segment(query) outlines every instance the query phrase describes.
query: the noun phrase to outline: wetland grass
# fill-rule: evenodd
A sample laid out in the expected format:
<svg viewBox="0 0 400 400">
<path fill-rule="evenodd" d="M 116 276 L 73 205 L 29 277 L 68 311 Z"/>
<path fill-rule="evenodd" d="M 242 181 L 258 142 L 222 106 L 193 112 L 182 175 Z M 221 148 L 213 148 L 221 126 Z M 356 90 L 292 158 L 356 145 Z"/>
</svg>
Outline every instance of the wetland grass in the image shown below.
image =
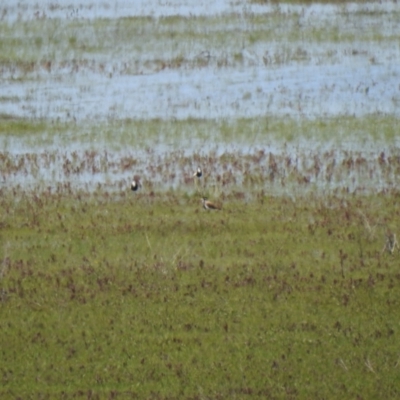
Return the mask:
<svg viewBox="0 0 400 400">
<path fill-rule="evenodd" d="M 178 15 L 155 18 L 147 16 L 131 16 L 123 18 L 70 19 L 56 18 L 43 18 L 12 22 L 0 21 L 0 33 L 3 38 L 1 44 L 0 65 L 4 73 L 19 79 L 41 78 L 47 74 L 57 74 L 60 70 L 72 73 L 86 71 L 111 77 L 116 74 L 133 75 L 149 72 L 159 72 L 166 69 L 200 69 L 210 67 L 224 68 L 228 66 L 274 65 L 281 66 L 293 63 L 306 64 L 322 59 L 329 60 L 329 52 L 344 52 L 343 43 L 355 47 L 349 50 L 352 57 L 360 53 L 379 58 L 379 54 L 370 54 L 370 42 L 391 47 L 397 43 L 396 29 L 399 19 L 398 10 L 384 12 L 386 30 L 380 24 L 370 23 L 379 11 L 350 11 L 346 9 L 347 1 L 335 2 L 337 11 L 331 19 L 303 16 L 311 2 L 289 2 L 299 6 L 285 11 L 285 2 L 263 11 L 196 16 Z M 119 61 L 109 66 L 109 53 Z M 145 35 L 147 39 L 145 49 L 140 38 Z M 252 3 L 266 3 L 257 0 Z"/>
<path fill-rule="evenodd" d="M 398 355 L 400 280 L 397 254 L 381 253 L 380 233 L 373 238 L 366 227 L 399 215 L 397 192 L 361 197 L 356 196 L 321 198 L 308 195 L 295 200 L 262 196 L 245 205 L 233 196 L 226 199 L 223 213 L 203 213 L 198 198 L 172 192 L 150 195 L 139 192 L 133 196 L 113 197 L 100 192 L 19 193 L 18 197 L 3 190 L 0 201 L 2 242 L 0 324 L 2 360 L 0 393 L 2 398 L 117 398 L 125 396 L 156 399 L 197 398 L 394 398 L 399 396 Z"/>
<path fill-rule="evenodd" d="M 22 120 L 0 121 L 1 142 L 4 146 L 0 156 L 0 172 L 3 188 L 16 189 L 22 184 L 27 188 L 40 186 L 40 190 L 62 191 L 64 185 L 74 185 L 87 190 L 111 191 L 118 196 L 132 181 L 132 172 L 139 176 L 146 193 L 169 190 L 183 190 L 191 196 L 195 193 L 200 198 L 207 195 L 222 201 L 233 193 L 250 200 L 267 187 L 270 194 L 289 195 L 300 191 L 330 194 L 340 191 L 369 193 L 396 187 L 400 166 L 396 151 L 398 140 L 395 133 L 397 121 L 396 117 L 370 116 L 362 119 L 351 117 L 320 120 L 306 120 L 265 118 L 211 121 L 201 120 L 163 121 L 158 119 L 147 121 L 116 121 L 105 124 L 76 126 L 63 123 L 50 123 Z M 91 141 L 86 132 L 99 132 L 97 141 Z M 201 177 L 197 177 L 197 166 L 205 167 Z M 116 135 L 113 141 L 107 131 L 114 131 Z"/>
<path fill-rule="evenodd" d="M 0 136 L 3 151 L 9 150 L 4 146 L 8 142 L 13 142 L 13 148 L 49 148 L 68 145 L 72 148 L 71 143 L 78 142 L 77 149 L 102 150 L 106 147 L 111 150 L 132 149 L 149 152 L 151 147 L 163 150 L 163 152 L 186 149 L 190 143 L 190 148 L 206 155 L 219 146 L 223 149 L 251 150 L 256 147 L 292 145 L 308 147 L 308 143 L 313 143 L 314 148 L 318 145 L 334 144 L 338 148 L 361 148 L 372 141 L 379 146 L 394 146 L 398 144 L 397 126 L 398 117 L 390 115 L 382 115 L 378 113 L 359 118 L 352 116 L 337 116 L 313 119 L 283 118 L 274 116 L 247 118 L 238 118 L 202 119 L 190 118 L 179 120 L 167 120 L 156 118 L 147 120 L 133 119 L 113 120 L 97 123 L 86 121 L 78 125 L 69 123 L 23 118 L 15 118 L 11 116 L 0 118 Z"/>
<path fill-rule="evenodd" d="M 61 5 L 2 7 L 0 71 L 8 90 L 0 99 L 6 113 L 0 114 L 0 352 L 0 399 L 99 399 L 103 398 L 178 399 L 278 398 L 293 399 L 336 398 L 344 399 L 399 398 L 400 273 L 397 240 L 399 211 L 399 177 L 397 95 L 379 81 L 396 75 L 398 8 L 348 8 L 343 0 L 335 8 L 317 6 L 315 13 L 306 3 L 290 8 L 278 5 L 253 12 L 250 8 L 201 16 L 176 15 L 159 17 L 118 15 L 117 5 L 98 18 L 95 4 L 73 8 Z M 231 86 L 240 83 L 228 77 L 250 67 L 250 81 L 259 81 L 254 88 L 246 86 L 232 97 L 235 114 L 223 113 L 227 105 L 214 97 L 218 74 L 207 92 L 202 92 L 203 78 L 189 91 L 193 97 L 182 97 L 180 80 L 188 73 L 195 76 L 221 70 Z M 304 67 L 311 67 L 310 79 L 320 74 L 318 66 L 359 64 L 368 66 L 367 78 L 330 71 L 335 79 L 309 90 L 306 84 L 295 91 L 278 72 L 289 66 L 297 76 Z M 319 105 L 348 97 L 344 104 L 367 104 L 359 109 L 349 107 L 336 114 Z M 102 100 L 120 86 L 107 108 L 79 113 L 79 109 Z M 222 212 L 205 212 L 199 199 L 207 195 L 223 205 Z M 139 93 L 141 102 L 150 104 L 152 109 L 132 110 L 125 92 Z M 127 83 L 145 80 L 151 74 L 151 86 L 134 86 L 134 92 Z M 167 100 L 161 105 L 169 119 L 158 118 L 156 99 Z M 385 93 L 392 97 L 390 108 L 371 101 L 385 102 Z M 209 116 L 216 103 L 222 115 Z M 374 67 L 382 65 L 383 74 L 374 75 Z M 200 165 L 203 169 L 201 178 L 193 174 Z M 259 103 L 263 108 L 254 115 L 251 111 Z M 169 78 L 176 75 L 178 92 Z M 67 87 L 73 90 L 65 98 L 62 93 Z M 156 90 L 154 98 L 142 96 Z M 94 90 L 104 85 L 106 92 Z"/>
</svg>

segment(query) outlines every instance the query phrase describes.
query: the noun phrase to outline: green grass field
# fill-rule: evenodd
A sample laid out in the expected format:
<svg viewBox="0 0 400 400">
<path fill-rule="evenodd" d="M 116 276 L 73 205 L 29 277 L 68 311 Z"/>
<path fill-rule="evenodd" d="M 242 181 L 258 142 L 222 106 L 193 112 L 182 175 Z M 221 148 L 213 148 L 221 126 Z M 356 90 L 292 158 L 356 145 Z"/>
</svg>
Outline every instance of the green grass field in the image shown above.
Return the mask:
<svg viewBox="0 0 400 400">
<path fill-rule="evenodd" d="M 288 398 L 293 399 L 328 398 L 397 398 L 400 392 L 398 336 L 400 328 L 400 279 L 398 254 L 381 253 L 384 243 L 384 223 L 399 217 L 398 192 L 361 198 L 350 196 L 346 199 L 308 196 L 293 200 L 263 196 L 247 204 L 230 198 L 224 202 L 222 211 L 210 212 L 203 210 L 197 196 L 187 197 L 168 192 L 151 197 L 140 193 L 113 198 L 98 194 L 24 194 L 16 200 L 14 194 L 3 191 L 1 198 L 1 236 L 2 244 L 0 321 L 1 351 L 1 398 L 139 398 L 162 399 Z"/>
<path fill-rule="evenodd" d="M 309 10 L 310 0 L 281 2 L 249 0 L 240 12 L 190 15 L 171 2 L 171 15 L 158 17 L 143 15 L 115 17 L 124 6 L 85 2 L 76 7 L 67 2 L 34 5 L 22 2 L 0 6 L 0 76 L 3 89 L 0 104 L 0 399 L 150 399 L 155 400 L 302 399 L 400 399 L 400 248 L 387 249 L 387 235 L 400 234 L 398 222 L 400 214 L 399 100 L 397 84 L 399 10 L 394 3 L 373 7 L 354 7 L 346 1 L 318 1 L 326 5 Z M 213 85 L 204 93 L 190 86 L 179 88 L 181 76 L 201 74 L 200 87 L 214 71 L 224 71 L 226 85 L 238 85 L 238 98 L 215 97 Z M 143 95 L 139 101 L 150 106 L 141 113 L 129 105 L 132 88 Z M 205 211 L 199 199 L 204 195 L 222 205 L 222 211 Z M 129 190 L 130 179 L 139 174 L 143 187 L 135 193 Z M 304 94 L 296 78 L 309 66 Z M 289 85 L 279 74 L 280 68 L 293 68 Z M 347 74 L 347 69 L 370 67 L 365 75 Z M 140 86 L 141 77 L 154 75 L 154 85 Z M 247 69 L 254 72 L 242 81 L 231 78 Z M 317 76 L 320 66 L 332 67 L 323 80 Z M 278 3 L 259 12 L 249 8 L 271 2 Z M 204 170 L 199 182 L 192 175 L 199 165 Z M 163 75 L 176 76 L 178 84 L 173 86 Z M 259 114 L 251 112 L 261 104 L 266 106 Z M 216 109 L 222 116 L 211 117 L 208 112 Z M 323 82 L 308 90 L 313 79 Z M 270 69 L 271 77 L 257 74 Z M 283 80 L 274 90 L 268 85 Z M 137 79 L 137 86 L 124 85 Z"/>
</svg>

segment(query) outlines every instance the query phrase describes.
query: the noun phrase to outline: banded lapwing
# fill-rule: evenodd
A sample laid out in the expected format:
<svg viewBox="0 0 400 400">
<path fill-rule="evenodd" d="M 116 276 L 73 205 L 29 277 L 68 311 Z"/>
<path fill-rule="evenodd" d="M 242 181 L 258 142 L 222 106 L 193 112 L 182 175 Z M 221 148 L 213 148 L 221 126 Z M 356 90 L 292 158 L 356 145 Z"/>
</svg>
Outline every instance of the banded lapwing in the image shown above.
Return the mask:
<svg viewBox="0 0 400 400">
<path fill-rule="evenodd" d="M 201 177 L 203 173 L 202 174 L 202 170 L 199 166 L 194 174 L 193 174 L 195 186 L 196 188 L 197 191 L 198 189 L 198 185 Z"/>
<path fill-rule="evenodd" d="M 131 189 L 132 191 L 136 191 L 141 187 L 140 178 L 141 177 L 135 176 L 134 177 L 131 183 Z"/>
<path fill-rule="evenodd" d="M 202 170 L 199 166 L 196 171 L 193 175 L 195 177 L 196 177 L 200 178 L 202 175 Z"/>
<path fill-rule="evenodd" d="M 202 197 L 202 204 L 204 209 L 207 210 L 221 210 L 221 207 L 218 206 L 212 202 L 208 200 L 207 199 L 206 197 Z"/>
</svg>

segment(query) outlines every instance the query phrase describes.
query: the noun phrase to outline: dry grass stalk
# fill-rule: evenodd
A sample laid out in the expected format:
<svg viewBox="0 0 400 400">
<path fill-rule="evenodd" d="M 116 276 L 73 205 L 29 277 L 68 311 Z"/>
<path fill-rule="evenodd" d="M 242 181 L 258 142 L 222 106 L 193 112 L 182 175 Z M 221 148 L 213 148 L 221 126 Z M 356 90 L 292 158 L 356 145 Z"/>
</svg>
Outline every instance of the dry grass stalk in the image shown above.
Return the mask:
<svg viewBox="0 0 400 400">
<path fill-rule="evenodd" d="M 393 254 L 397 247 L 398 252 L 399 251 L 400 251 L 396 236 L 396 234 L 392 232 L 388 231 L 385 236 L 386 240 L 382 250 L 381 253 L 382 253 L 386 250 L 391 254 Z"/>
<path fill-rule="evenodd" d="M 372 227 L 371 226 L 365 214 L 360 210 L 358 210 L 358 214 L 360 215 L 363 222 L 363 224 L 368 236 L 369 241 L 370 240 L 374 239 L 375 235 L 375 231 L 377 226 L 377 224 Z"/>
</svg>

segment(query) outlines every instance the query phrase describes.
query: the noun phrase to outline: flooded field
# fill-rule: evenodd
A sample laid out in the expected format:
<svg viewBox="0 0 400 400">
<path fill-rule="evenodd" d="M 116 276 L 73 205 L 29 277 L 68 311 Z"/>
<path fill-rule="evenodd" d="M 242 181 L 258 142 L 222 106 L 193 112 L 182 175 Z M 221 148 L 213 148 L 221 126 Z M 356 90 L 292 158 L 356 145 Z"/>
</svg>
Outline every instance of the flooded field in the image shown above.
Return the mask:
<svg viewBox="0 0 400 400">
<path fill-rule="evenodd" d="M 0 76 L 2 89 L 0 99 L 1 186 L 6 187 L 24 185 L 44 187 L 62 185 L 92 189 L 104 186 L 112 190 L 124 190 L 133 174 L 139 174 L 148 190 L 167 188 L 193 190 L 192 172 L 200 163 L 206 172 L 207 185 L 223 193 L 240 190 L 244 185 L 277 193 L 291 192 L 298 189 L 364 191 L 396 188 L 400 160 L 397 124 L 400 116 L 400 49 L 398 33 L 400 6 L 394 2 L 330 5 L 268 4 L 240 1 L 195 2 L 191 1 L 164 2 L 156 1 L 98 3 L 67 0 L 42 6 L 33 1 L 14 2 L 7 0 L 0 7 L 0 33 L 1 37 Z"/>
<path fill-rule="evenodd" d="M 0 399 L 293 399 L 400 399 L 399 360 L 400 304 L 399 242 L 400 112 L 400 3 L 387 1 L 325 4 L 267 3 L 262 0 L 116 0 L 0 1 L 0 336 L 1 348 Z M 203 209 L 205 196 L 214 206 L 214 210 Z M 141 187 L 131 192 L 132 177 Z M 200 166 L 202 177 L 194 174 Z"/>
</svg>

